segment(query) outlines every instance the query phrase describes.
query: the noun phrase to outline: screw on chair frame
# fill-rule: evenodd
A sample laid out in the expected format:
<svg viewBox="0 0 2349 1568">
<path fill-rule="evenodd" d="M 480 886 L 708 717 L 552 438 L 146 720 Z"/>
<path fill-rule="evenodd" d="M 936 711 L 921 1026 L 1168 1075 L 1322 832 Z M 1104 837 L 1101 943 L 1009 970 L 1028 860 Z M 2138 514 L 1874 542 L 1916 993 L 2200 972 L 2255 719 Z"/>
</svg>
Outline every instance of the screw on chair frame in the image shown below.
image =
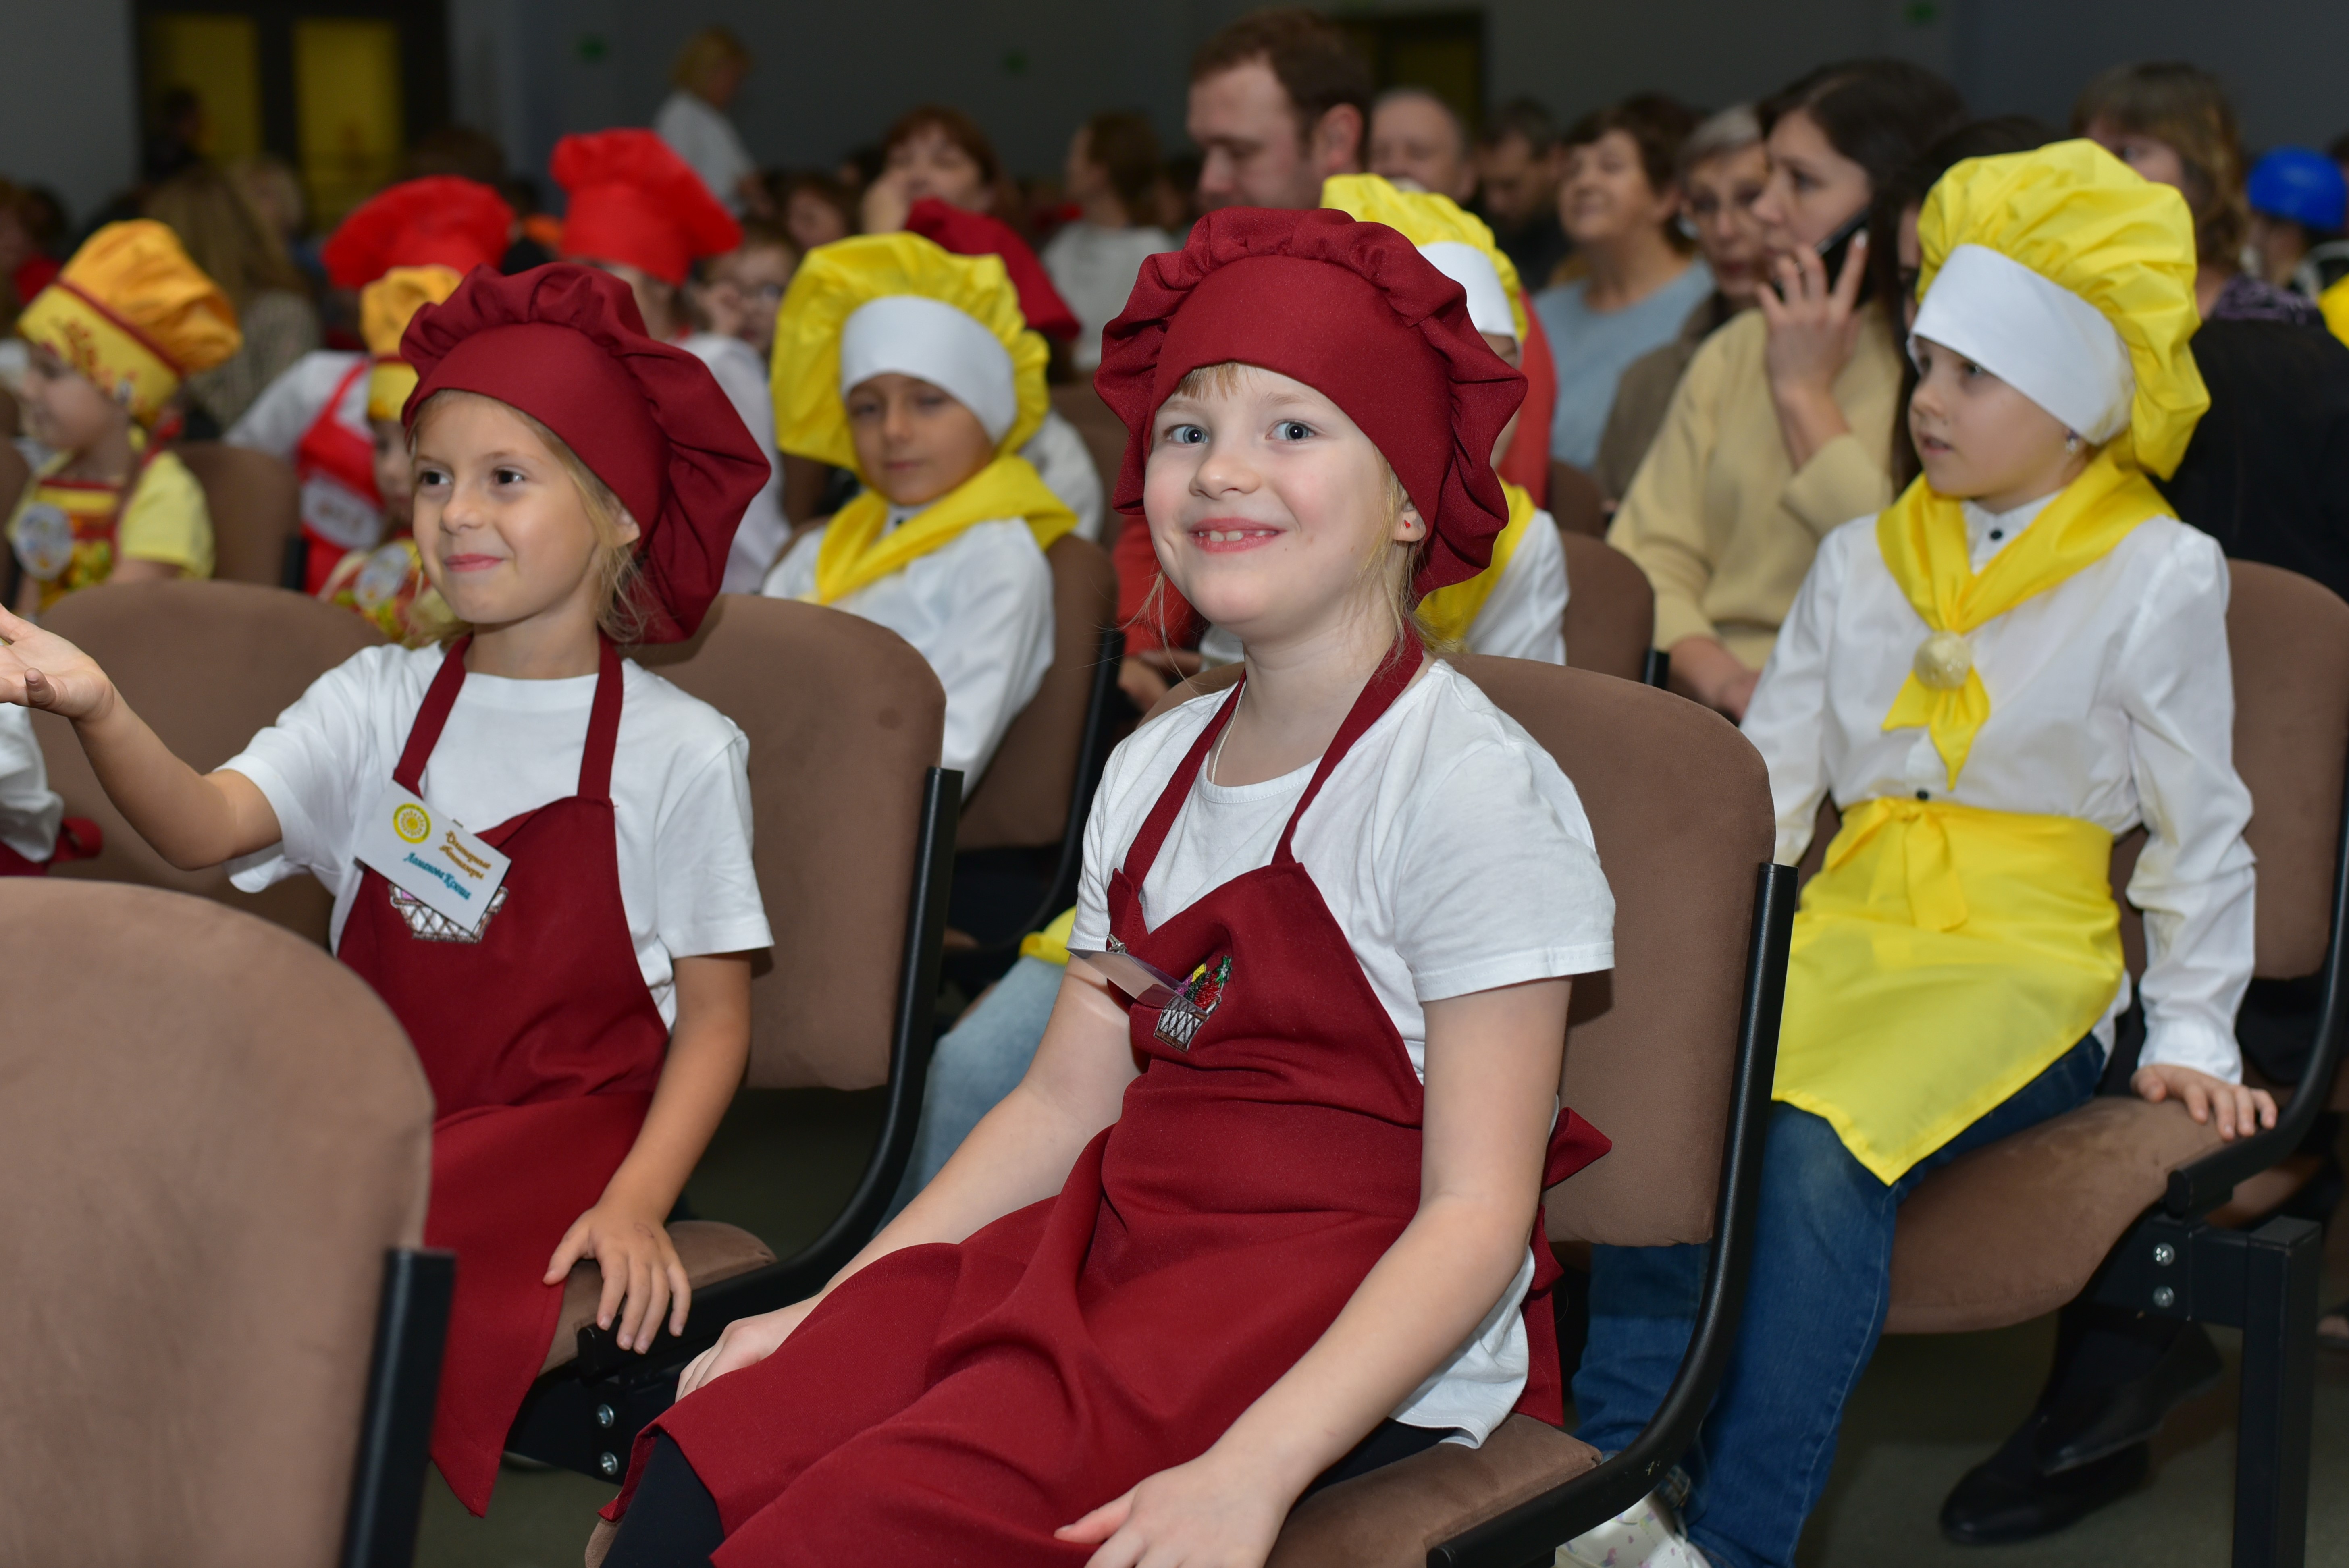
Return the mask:
<svg viewBox="0 0 2349 1568">
<path fill-rule="evenodd" d="M 846 1207 L 818 1239 L 790 1258 L 710 1284 L 696 1293 L 685 1335 L 661 1335 L 649 1355 L 621 1351 L 611 1332 L 590 1326 L 579 1331 L 577 1359 L 542 1377 L 532 1388 L 508 1436 L 508 1449 L 545 1463 L 616 1480 L 636 1433 L 674 1403 L 677 1380 L 688 1362 L 716 1342 L 726 1323 L 791 1305 L 818 1292 L 875 1233 L 909 1162 L 927 1076 L 961 789 L 960 771 L 931 768 L 925 787 L 893 1028 L 886 1105 L 874 1151 Z"/>
<path fill-rule="evenodd" d="M 1671 1388 L 1653 1418 L 1629 1447 L 1588 1472 L 1431 1549 L 1429 1568 L 1519 1568 L 1549 1563 L 1558 1544 L 1596 1527 L 1645 1497 L 1692 1443 L 1722 1381 L 1733 1346 L 1752 1253 L 1796 893 L 1795 869 L 1766 863 L 1757 869 L 1739 1029 L 1715 1208 L 1715 1230 L 1692 1339 Z"/>
</svg>

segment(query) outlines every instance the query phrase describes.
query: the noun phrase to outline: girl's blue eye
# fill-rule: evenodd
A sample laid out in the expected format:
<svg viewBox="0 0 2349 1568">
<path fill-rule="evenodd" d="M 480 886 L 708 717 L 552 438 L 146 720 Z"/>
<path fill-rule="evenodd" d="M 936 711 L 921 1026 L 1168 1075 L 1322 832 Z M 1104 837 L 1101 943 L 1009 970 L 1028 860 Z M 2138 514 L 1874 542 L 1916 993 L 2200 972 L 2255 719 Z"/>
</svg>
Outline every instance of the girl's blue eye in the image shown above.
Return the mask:
<svg viewBox="0 0 2349 1568">
<path fill-rule="evenodd" d="M 1274 429 L 1277 439 L 1288 441 L 1299 441 L 1309 438 L 1313 433 L 1311 427 L 1301 421 L 1293 419 L 1281 421 Z"/>
<path fill-rule="evenodd" d="M 1206 439 L 1206 434 L 1201 428 L 1195 425 L 1185 424 L 1169 428 L 1163 438 L 1169 444 L 1201 444 Z"/>
</svg>

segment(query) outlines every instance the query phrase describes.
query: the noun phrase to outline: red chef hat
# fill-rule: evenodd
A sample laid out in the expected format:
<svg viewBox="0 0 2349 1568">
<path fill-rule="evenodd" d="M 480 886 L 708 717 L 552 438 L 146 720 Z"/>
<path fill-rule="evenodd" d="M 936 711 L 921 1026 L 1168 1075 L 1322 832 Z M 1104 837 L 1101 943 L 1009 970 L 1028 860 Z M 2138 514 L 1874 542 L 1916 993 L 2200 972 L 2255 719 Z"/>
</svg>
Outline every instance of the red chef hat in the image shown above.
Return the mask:
<svg viewBox="0 0 2349 1568">
<path fill-rule="evenodd" d="M 676 285 L 685 283 L 693 260 L 737 249 L 742 238 L 740 226 L 698 176 L 660 138 L 649 130 L 626 129 L 563 137 L 554 150 L 550 171 L 570 198 L 563 227 L 563 253 L 566 259 L 616 262 L 634 266 Z"/>
<path fill-rule="evenodd" d="M 1030 329 L 1063 341 L 1072 340 L 1080 331 L 1080 322 L 1057 291 L 1039 257 L 1009 227 L 995 218 L 953 206 L 933 196 L 913 204 L 905 227 L 957 255 L 996 254 L 1002 260 L 1018 294 L 1021 312 Z"/>
<path fill-rule="evenodd" d="M 1432 529 L 1414 589 L 1421 594 L 1468 579 L 1489 565 L 1494 539 L 1507 523 L 1508 505 L 1492 465 L 1493 444 L 1525 395 L 1526 378 L 1494 355 L 1470 321 L 1463 291 L 1396 231 L 1331 210 L 1225 209 L 1211 212 L 1195 227 L 1184 250 L 1146 259 L 1124 313 L 1107 327 L 1096 388 L 1129 428 L 1129 440 L 1113 501 L 1120 511 L 1140 516 L 1151 420 L 1185 374 L 1203 366 L 1235 361 L 1275 371 L 1312 387 L 1336 403 L 1372 439 Z"/>
<path fill-rule="evenodd" d="M 401 356 L 419 375 L 402 416 L 411 427 L 418 408 L 438 390 L 475 392 L 523 410 L 550 428 L 615 492 L 642 530 L 637 551 L 647 644 L 690 637 L 719 589 L 732 538 L 747 506 L 769 479 L 769 460 L 706 366 L 690 353 L 648 337 L 627 284 L 606 273 L 576 264 L 553 263 L 510 277 L 478 269 L 445 302 L 419 309 L 402 338 Z"/>
<path fill-rule="evenodd" d="M 321 255 L 335 287 L 356 290 L 379 279 L 392 267 L 444 266 L 461 275 L 479 266 L 495 266 L 508 247 L 514 217 L 507 202 L 487 185 L 456 176 L 433 176 L 404 181 L 388 187 L 351 211 L 322 247 Z"/>
</svg>

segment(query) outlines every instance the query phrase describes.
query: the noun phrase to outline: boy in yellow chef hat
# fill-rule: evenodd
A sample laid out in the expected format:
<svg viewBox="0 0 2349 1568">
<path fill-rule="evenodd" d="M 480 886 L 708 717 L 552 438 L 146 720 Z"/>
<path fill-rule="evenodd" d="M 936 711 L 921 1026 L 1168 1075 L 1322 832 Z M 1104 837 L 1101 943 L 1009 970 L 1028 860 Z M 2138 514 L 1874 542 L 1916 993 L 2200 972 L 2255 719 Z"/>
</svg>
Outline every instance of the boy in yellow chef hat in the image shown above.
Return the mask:
<svg viewBox="0 0 2349 1568">
<path fill-rule="evenodd" d="M 2230 577 L 2216 542 L 2175 520 L 2147 476 L 2171 473 L 2209 401 L 2187 344 L 2197 327 L 2193 220 L 2176 191 L 2148 183 L 2090 142 L 1960 162 L 1928 196 L 1920 221 L 1921 303 L 1909 346 L 1920 377 L 1908 412 L 1924 473 L 1890 508 L 1826 536 L 1784 627 L 1743 727 L 1769 765 L 1782 861 L 1805 853 L 1821 798 L 1832 795 L 1843 820 L 1796 917 L 1753 1274 L 1733 1365 L 1702 1436 L 1706 1472 L 1689 1506 L 1690 1538 L 1720 1564 L 1785 1564 L 1830 1470 L 1842 1405 L 1881 1334 L 1897 1211 L 1920 1179 L 1955 1157 L 2074 1108 L 2094 1092 L 2130 993 L 2107 877 L 2113 838 L 2142 823 L 2148 835 L 2127 892 L 2147 915 L 2146 1038 L 2131 1087 L 2147 1100 L 2176 1099 L 2230 1139 L 2274 1121 L 2273 1100 L 2244 1087 L 2232 1020 L 2252 970 L 2253 864 L 2242 835 L 2251 801 L 2231 765 L 2232 694 L 2224 617 Z M 1699 1267 L 1692 1249 L 1595 1249 L 1590 1346 L 1574 1385 L 1585 1441 L 1619 1449 L 1656 1408 L 1685 1342 Z"/>
<path fill-rule="evenodd" d="M 856 237 L 811 251 L 779 308 L 772 368 L 778 444 L 781 450 L 854 469 L 866 488 L 832 518 L 804 531 L 768 575 L 762 592 L 835 606 L 895 630 L 930 662 L 947 693 L 943 766 L 963 771 L 965 790 L 975 785 L 1012 719 L 1037 691 L 1052 655 L 1051 579 L 1043 553 L 1076 520 L 1019 453 L 1050 408 L 1043 375 L 1048 347 L 1020 315 L 1016 289 L 997 255 L 956 256 L 923 236 L 902 232 Z"/>
<path fill-rule="evenodd" d="M 90 238 L 19 317 L 17 331 L 33 349 L 22 391 L 30 435 L 53 451 L 12 511 L 7 533 L 26 580 L 19 604 L 27 614 L 45 610 L 67 593 L 108 581 L 211 576 L 214 544 L 202 490 L 184 464 L 149 440 L 153 426 L 185 377 L 222 363 L 241 346 L 234 310 L 219 288 L 190 260 L 170 229 L 151 221 L 108 224 Z"/>
<path fill-rule="evenodd" d="M 360 291 L 360 331 L 372 359 L 368 372 L 367 414 L 373 446 L 375 483 L 383 509 L 388 537 L 371 551 L 346 552 L 321 586 L 317 596 L 364 615 L 393 640 L 416 647 L 434 641 L 454 625 L 453 615 L 423 574 L 420 553 L 411 536 L 413 490 L 408 439 L 400 414 L 418 380 L 417 371 L 400 357 L 400 343 L 409 324 L 419 308 L 447 300 L 462 280 L 456 269 L 438 264 L 394 268 Z"/>
</svg>

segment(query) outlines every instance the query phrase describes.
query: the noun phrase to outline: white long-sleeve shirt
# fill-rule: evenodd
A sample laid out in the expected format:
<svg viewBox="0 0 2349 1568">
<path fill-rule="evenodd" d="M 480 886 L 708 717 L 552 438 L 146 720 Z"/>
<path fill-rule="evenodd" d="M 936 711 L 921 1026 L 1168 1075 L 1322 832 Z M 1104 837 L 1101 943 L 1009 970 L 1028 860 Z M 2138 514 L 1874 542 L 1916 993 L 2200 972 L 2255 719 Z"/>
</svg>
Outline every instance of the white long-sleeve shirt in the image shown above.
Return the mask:
<svg viewBox="0 0 2349 1568">
<path fill-rule="evenodd" d="M 731 543 L 722 583 L 724 593 L 755 593 L 790 533 L 781 505 L 781 462 L 775 445 L 775 422 L 768 375 L 755 350 L 738 338 L 699 332 L 684 338 L 678 345 L 706 364 L 760 449 L 767 454 L 770 479 L 750 502 Z"/>
<path fill-rule="evenodd" d="M 0 843 L 30 861 L 46 861 L 54 849 L 63 815 L 63 800 L 48 788 L 43 757 L 26 707 L 0 704 Z"/>
<path fill-rule="evenodd" d="M 2075 817 L 2119 835 L 2142 822 L 2148 833 L 2127 893 L 2144 914 L 2147 941 L 2145 1064 L 2182 1065 L 2238 1083 L 2242 1069 L 2232 1023 L 2253 968 L 2254 864 L 2243 835 L 2252 801 L 2230 763 L 2234 697 L 2224 618 L 2230 579 L 2217 543 L 2167 516 L 2140 523 L 2106 556 L 1967 634 L 1992 705 L 1954 789 L 1927 727 L 1882 728 L 1928 629 L 1883 562 L 1872 515 L 1844 525 L 1824 539 L 1766 665 L 1742 728 L 1768 763 L 1781 862 L 1794 864 L 1808 847 L 1820 799 L 1829 793 L 1845 810 L 1871 798 L 1906 796 L 2013 812 Z M 1977 573 L 2028 527 L 2051 497 L 1999 515 L 1964 505 L 1972 566 Z M 2127 977 L 2096 1035 L 2110 1048 L 2113 1021 L 2130 1000 Z"/>
<path fill-rule="evenodd" d="M 1056 412 L 1049 409 L 1042 424 L 1019 454 L 1034 467 L 1044 483 L 1077 516 L 1075 533 L 1090 542 L 1100 542 L 1105 507 L 1102 481 L 1085 440 L 1073 425 Z"/>
<path fill-rule="evenodd" d="M 976 523 L 951 542 L 836 602 L 834 606 L 896 632 L 929 662 L 946 692 L 941 767 L 963 771 L 965 793 L 975 787 L 1013 718 L 1035 695 L 1052 659 L 1054 630 L 1051 573 L 1027 521 L 1013 518 Z M 768 576 L 761 591 L 769 597 L 804 598 L 815 592 L 817 557 L 828 522 L 802 534 Z M 921 510 L 892 507 L 883 537 Z"/>
<path fill-rule="evenodd" d="M 655 116 L 651 128 L 700 178 L 714 198 L 738 218 L 743 210 L 740 186 L 743 176 L 755 173 L 758 168 L 728 115 L 695 94 L 679 88 L 669 95 Z"/>
</svg>

